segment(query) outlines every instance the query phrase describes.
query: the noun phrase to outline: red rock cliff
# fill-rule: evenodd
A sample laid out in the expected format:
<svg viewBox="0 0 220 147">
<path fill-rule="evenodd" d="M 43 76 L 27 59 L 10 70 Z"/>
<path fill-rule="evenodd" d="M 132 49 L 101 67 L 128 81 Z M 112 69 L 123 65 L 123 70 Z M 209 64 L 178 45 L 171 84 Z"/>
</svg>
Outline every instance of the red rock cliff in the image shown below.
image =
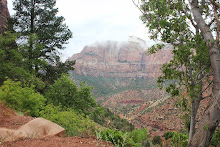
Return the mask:
<svg viewBox="0 0 220 147">
<path fill-rule="evenodd" d="M 67 60 L 76 60 L 75 71 L 79 74 L 96 76 L 111 77 L 129 77 L 133 78 L 138 77 L 158 77 L 161 73 L 160 69 L 165 62 L 169 61 L 172 57 L 171 53 L 172 49 L 171 47 L 166 47 L 166 49 L 160 51 L 154 55 L 146 56 L 146 52 L 143 48 L 139 43 L 130 41 L 121 43 L 117 42 L 109 41 L 104 43 L 98 43 L 94 45 L 84 47 L 81 53 L 73 55 L 73 56 Z"/>
<path fill-rule="evenodd" d="M 7 0 L 0 0 L 0 33 L 3 33 L 4 29 L 6 26 L 7 17 L 9 17 L 10 16 L 7 5 Z"/>
</svg>

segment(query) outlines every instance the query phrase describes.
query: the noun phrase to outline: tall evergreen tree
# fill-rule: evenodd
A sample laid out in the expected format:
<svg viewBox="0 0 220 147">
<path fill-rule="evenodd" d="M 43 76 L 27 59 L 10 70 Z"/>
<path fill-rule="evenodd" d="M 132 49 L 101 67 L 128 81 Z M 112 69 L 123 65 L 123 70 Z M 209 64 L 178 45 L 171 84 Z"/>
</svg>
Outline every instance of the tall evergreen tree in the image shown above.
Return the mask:
<svg viewBox="0 0 220 147">
<path fill-rule="evenodd" d="M 63 45 L 67 43 L 68 39 L 72 37 L 72 33 L 64 22 L 64 17 L 60 16 L 57 16 L 58 8 L 55 8 L 56 0 L 14 0 L 13 4 L 14 6 L 15 14 L 13 17 L 13 26 L 16 32 L 20 34 L 18 39 L 18 43 L 24 46 L 20 50 L 23 54 L 25 58 L 29 70 L 38 74 L 40 70 L 44 75 L 46 72 L 47 66 L 56 66 L 61 61 L 56 60 L 59 56 L 59 50 L 65 49 Z M 72 66 L 75 63 L 71 63 Z"/>
</svg>

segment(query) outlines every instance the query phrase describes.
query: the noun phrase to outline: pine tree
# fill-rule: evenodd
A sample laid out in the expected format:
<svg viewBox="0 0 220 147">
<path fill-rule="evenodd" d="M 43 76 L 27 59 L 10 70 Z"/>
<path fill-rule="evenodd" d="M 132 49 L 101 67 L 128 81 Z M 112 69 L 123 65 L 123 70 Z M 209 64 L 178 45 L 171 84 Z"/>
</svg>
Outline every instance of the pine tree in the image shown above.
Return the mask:
<svg viewBox="0 0 220 147">
<path fill-rule="evenodd" d="M 28 67 L 31 72 L 40 75 L 39 71 L 45 74 L 48 66 L 55 66 L 61 62 L 56 60 L 59 56 L 59 51 L 64 49 L 63 45 L 67 43 L 68 39 L 72 37 L 72 33 L 64 22 L 64 17 L 60 16 L 57 16 L 58 8 L 55 8 L 56 0 L 14 0 L 13 4 L 14 6 L 15 14 L 13 17 L 13 26 L 15 31 L 20 34 L 18 40 L 18 44 L 24 46 L 20 48 L 20 50 L 25 58 Z"/>
</svg>

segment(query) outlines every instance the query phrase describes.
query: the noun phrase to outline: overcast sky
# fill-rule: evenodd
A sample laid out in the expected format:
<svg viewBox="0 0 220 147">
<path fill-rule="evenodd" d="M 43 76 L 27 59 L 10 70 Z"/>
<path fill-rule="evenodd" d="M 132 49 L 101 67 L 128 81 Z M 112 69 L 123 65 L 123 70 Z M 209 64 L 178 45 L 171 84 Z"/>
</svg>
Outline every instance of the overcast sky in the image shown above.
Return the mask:
<svg viewBox="0 0 220 147">
<path fill-rule="evenodd" d="M 143 39 L 149 41 L 147 29 L 144 26 L 142 22 L 139 18 L 141 14 L 137 8 L 133 4 L 132 0 L 57 0 L 57 6 L 59 10 L 58 15 L 65 17 L 66 21 L 65 21 L 68 26 L 73 33 L 73 38 L 69 39 L 69 44 L 67 45 L 65 50 L 62 54 L 62 59 L 63 61 L 74 54 L 78 53 L 82 50 L 84 46 L 92 44 L 98 41 L 98 42 L 110 40 L 117 41 L 125 41 L 129 38 L 127 37 L 132 35 Z M 8 0 L 8 5 L 11 16 L 13 14 L 12 7 L 12 0 Z"/>
</svg>

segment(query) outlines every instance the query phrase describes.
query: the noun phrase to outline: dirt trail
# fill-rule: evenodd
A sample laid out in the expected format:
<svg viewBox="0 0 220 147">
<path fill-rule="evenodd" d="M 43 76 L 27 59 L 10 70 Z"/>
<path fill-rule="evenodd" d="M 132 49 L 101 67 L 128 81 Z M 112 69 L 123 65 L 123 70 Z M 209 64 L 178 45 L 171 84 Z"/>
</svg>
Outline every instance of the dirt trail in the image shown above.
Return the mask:
<svg viewBox="0 0 220 147">
<path fill-rule="evenodd" d="M 112 144 L 108 143 L 105 141 L 98 141 L 94 138 L 96 137 L 85 138 L 74 136 L 76 137 L 60 137 L 55 136 L 51 137 L 47 137 L 40 139 L 23 139 L 16 141 L 10 142 L 6 142 L 2 143 L 0 139 L 0 147 L 96 147 L 109 146 L 113 146 Z M 20 116 L 18 115 L 10 108 L 0 103 L 0 128 L 17 129 L 21 127 L 21 126 L 34 119 L 34 118 L 27 116 Z"/>
</svg>

